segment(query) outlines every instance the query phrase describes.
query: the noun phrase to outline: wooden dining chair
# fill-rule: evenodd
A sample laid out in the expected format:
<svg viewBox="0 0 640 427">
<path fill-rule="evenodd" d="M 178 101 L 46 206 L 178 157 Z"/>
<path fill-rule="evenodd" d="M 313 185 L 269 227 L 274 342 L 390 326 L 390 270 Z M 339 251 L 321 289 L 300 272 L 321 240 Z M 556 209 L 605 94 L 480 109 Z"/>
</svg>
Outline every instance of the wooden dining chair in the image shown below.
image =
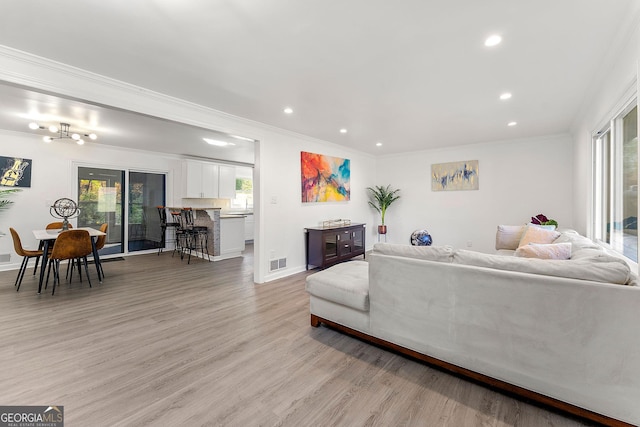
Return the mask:
<svg viewBox="0 0 640 427">
<path fill-rule="evenodd" d="M 23 248 L 19 235 L 15 229 L 10 228 L 10 232 L 12 236 L 14 245 L 14 249 L 17 255 L 23 257 L 22 263 L 15 283 L 16 291 L 19 291 L 22 280 L 27 267 L 28 261 L 31 258 L 36 258 L 36 265 L 34 269 L 34 275 L 37 268 L 37 262 L 43 254 L 43 250 L 28 250 Z"/>
<path fill-rule="evenodd" d="M 60 233 L 56 240 L 50 255 L 49 256 L 49 269 L 47 275 L 47 283 L 50 270 L 53 266 L 54 274 L 54 278 L 52 295 L 54 295 L 56 286 L 59 281 L 60 262 L 63 260 L 69 260 L 70 263 L 73 259 L 81 260 L 84 264 L 85 271 L 90 287 L 92 287 L 88 269 L 87 256 L 92 254 L 92 247 L 91 238 L 88 231 L 84 230 L 68 230 Z M 80 265 L 78 265 L 78 269 L 80 277 L 80 281 L 82 281 L 82 277 Z"/>
</svg>

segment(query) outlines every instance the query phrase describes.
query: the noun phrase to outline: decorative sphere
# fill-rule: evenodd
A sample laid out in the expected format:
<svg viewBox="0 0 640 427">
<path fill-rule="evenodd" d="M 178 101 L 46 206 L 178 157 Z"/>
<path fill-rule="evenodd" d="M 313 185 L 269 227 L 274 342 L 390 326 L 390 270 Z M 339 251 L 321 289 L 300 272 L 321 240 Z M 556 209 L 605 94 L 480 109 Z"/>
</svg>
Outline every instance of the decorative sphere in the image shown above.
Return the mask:
<svg viewBox="0 0 640 427">
<path fill-rule="evenodd" d="M 432 238 L 427 230 L 417 230 L 412 233 L 411 238 L 411 244 L 415 246 L 430 246 L 432 243 Z"/>
<path fill-rule="evenodd" d="M 78 209 L 77 204 L 73 200 L 66 198 L 62 198 L 55 201 L 52 207 L 55 212 L 59 217 L 64 218 L 68 218 L 72 216 L 77 213 Z"/>
</svg>

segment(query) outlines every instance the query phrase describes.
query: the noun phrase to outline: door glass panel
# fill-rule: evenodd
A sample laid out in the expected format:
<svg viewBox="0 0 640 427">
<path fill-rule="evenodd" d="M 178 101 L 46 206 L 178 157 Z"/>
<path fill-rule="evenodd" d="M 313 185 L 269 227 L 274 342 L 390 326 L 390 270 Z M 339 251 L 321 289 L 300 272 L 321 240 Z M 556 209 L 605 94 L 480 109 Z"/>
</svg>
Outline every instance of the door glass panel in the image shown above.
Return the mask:
<svg viewBox="0 0 640 427">
<path fill-rule="evenodd" d="M 325 259 L 337 258 L 338 254 L 338 233 L 324 233 L 323 236 L 325 251 Z"/>
<path fill-rule="evenodd" d="M 128 249 L 129 252 L 152 249 L 157 249 L 162 242 L 160 222 L 157 206 L 165 206 L 165 175 L 161 174 L 137 172 L 129 172 L 129 213 L 128 218 L 129 222 Z"/>
<path fill-rule="evenodd" d="M 108 223 L 107 237 L 104 248 L 99 251 L 100 255 L 119 253 L 124 251 L 123 243 L 124 239 L 122 226 L 123 220 L 123 194 L 122 190 L 124 178 L 124 171 L 118 170 L 78 167 L 78 203 L 80 214 L 77 221 L 79 227 L 90 227 L 99 229 L 102 223 Z"/>
</svg>

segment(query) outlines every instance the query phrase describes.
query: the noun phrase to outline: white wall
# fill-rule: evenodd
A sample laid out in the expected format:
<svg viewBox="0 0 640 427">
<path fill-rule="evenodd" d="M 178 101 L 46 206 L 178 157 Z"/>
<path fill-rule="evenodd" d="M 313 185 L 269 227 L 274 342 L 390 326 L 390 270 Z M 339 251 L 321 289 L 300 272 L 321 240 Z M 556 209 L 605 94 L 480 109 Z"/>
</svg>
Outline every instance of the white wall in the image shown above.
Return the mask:
<svg viewBox="0 0 640 427">
<path fill-rule="evenodd" d="M 494 252 L 496 225 L 504 224 L 511 225 L 528 223 L 531 216 L 542 213 L 558 221 L 561 227 L 572 228 L 572 171 L 571 140 L 568 134 L 541 138 L 487 143 L 383 157 L 378 158 L 376 185 L 390 185 L 401 190 L 402 196 L 387 212 L 385 222 L 388 226 L 387 242 L 408 244 L 411 233 L 417 229 L 427 229 L 432 237 L 435 245 L 450 245 L 456 248 L 467 248 L 467 241 L 472 243 L 471 249 L 484 252 Z M 479 160 L 479 191 L 431 191 L 430 171 L 432 164 L 466 160 Z"/>
<path fill-rule="evenodd" d="M 50 215 L 49 207 L 55 199 L 67 197 L 77 201 L 77 166 L 80 165 L 168 174 L 167 182 L 168 198 L 173 192 L 171 187 L 172 176 L 180 165 L 177 157 L 159 155 L 152 153 L 130 150 L 115 149 L 88 142 L 81 147 L 70 141 L 57 141 L 47 144 L 37 135 L 4 131 L 0 130 L 0 155 L 7 157 L 16 157 L 32 159 L 31 188 L 26 188 L 11 197 L 14 202 L 9 209 L 0 212 L 0 230 L 8 235 L 0 239 L 0 254 L 11 254 L 11 262 L 0 265 L 1 270 L 20 267 L 21 258 L 16 256 L 8 229 L 12 227 L 17 230 L 21 237 L 23 246 L 30 248 L 37 248 L 37 242 L 31 233 L 33 229 L 43 228 L 50 222 L 57 221 Z M 174 201 L 167 199 L 168 205 Z"/>
<path fill-rule="evenodd" d="M 304 228 L 319 225 L 323 220 L 336 219 L 349 219 L 353 222 L 366 222 L 368 231 L 366 238 L 367 248 L 373 244 L 373 213 L 368 204 L 365 188 L 373 184 L 376 170 L 374 157 L 333 144 L 295 138 L 285 135 L 270 134 L 260 141 L 259 168 L 262 192 L 262 212 L 264 229 L 261 235 L 266 256 L 261 266 L 267 269 L 269 259 L 286 257 L 289 271 L 272 274 L 265 271 L 266 281 L 285 274 L 303 270 L 305 265 Z M 304 151 L 351 159 L 351 198 L 349 202 L 301 203 L 301 180 L 300 151 Z"/>
<path fill-rule="evenodd" d="M 601 69 L 593 85 L 593 90 L 586 94 L 583 108 L 579 113 L 571 130 L 573 139 L 574 167 L 573 183 L 574 187 L 574 222 L 576 230 L 584 234 L 590 234 L 592 169 L 592 157 L 591 153 L 592 135 L 600 129 L 604 124 L 608 120 L 622 108 L 628 97 L 638 93 L 637 85 L 638 65 L 640 58 L 640 2 L 635 6 L 635 12 L 630 11 L 629 20 L 626 25 L 622 25 L 617 41 L 612 47 L 609 56 L 603 58 Z"/>
</svg>

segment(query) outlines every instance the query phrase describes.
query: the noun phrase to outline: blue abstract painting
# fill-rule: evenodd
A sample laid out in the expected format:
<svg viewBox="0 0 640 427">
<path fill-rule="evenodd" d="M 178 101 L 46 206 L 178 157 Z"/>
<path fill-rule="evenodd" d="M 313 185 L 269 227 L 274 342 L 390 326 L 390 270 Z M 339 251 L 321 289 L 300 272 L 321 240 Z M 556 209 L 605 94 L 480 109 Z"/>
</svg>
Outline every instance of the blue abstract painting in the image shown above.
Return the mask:
<svg viewBox="0 0 640 427">
<path fill-rule="evenodd" d="M 432 191 L 479 190 L 479 169 L 478 160 L 465 161 L 435 164 L 431 164 L 431 171 L 432 181 L 431 183 Z"/>
</svg>

